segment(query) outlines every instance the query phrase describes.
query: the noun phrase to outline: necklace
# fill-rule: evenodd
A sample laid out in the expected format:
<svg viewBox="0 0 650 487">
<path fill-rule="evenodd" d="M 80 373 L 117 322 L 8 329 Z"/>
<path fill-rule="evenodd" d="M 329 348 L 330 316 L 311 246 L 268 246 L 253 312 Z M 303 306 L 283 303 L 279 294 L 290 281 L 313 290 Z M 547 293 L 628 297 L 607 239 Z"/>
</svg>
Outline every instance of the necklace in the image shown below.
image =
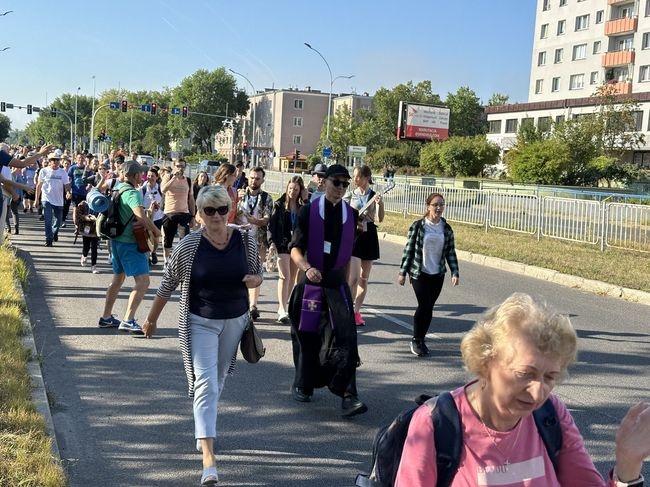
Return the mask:
<svg viewBox="0 0 650 487">
<path fill-rule="evenodd" d="M 491 441 L 494 447 L 498 452 L 505 462 L 503 464 L 507 471 L 507 469 L 510 464 L 510 457 L 515 450 L 517 444 L 521 429 L 521 418 L 517 423 L 514 429 L 517 429 L 514 441 L 508 450 L 507 454 L 503 451 L 497 443 L 497 439 L 490 432 L 487 426 L 483 420 L 479 411 L 475 405 L 474 409 L 486 435 Z M 478 394 L 474 395 L 476 404 L 477 406 L 480 402 L 479 401 Z"/>
<path fill-rule="evenodd" d="M 213 237 L 206 231 L 203 232 L 203 234 L 211 244 L 218 248 L 222 248 L 227 244 L 229 239 L 228 230 L 226 229 L 225 241 L 218 241 Z"/>
</svg>

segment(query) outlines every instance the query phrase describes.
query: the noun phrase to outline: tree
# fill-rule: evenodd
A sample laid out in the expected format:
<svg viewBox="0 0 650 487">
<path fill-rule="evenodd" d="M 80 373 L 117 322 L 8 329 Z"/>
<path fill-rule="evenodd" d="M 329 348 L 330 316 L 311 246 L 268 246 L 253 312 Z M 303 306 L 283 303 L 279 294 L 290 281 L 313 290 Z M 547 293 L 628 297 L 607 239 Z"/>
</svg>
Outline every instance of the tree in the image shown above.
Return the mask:
<svg viewBox="0 0 650 487">
<path fill-rule="evenodd" d="M 557 184 L 566 174 L 572 163 L 570 151 L 564 142 L 557 140 L 536 141 L 513 149 L 506 154 L 505 159 L 509 174 L 513 180 L 541 184 Z"/>
<path fill-rule="evenodd" d="M 37 144 L 41 142 L 53 143 L 60 147 L 69 148 L 71 137 L 74 133 L 74 125 L 70 126 L 75 120 L 75 103 L 77 108 L 77 126 L 78 148 L 83 147 L 82 138 L 90 136 L 90 128 L 92 104 L 92 97 L 66 93 L 58 97 L 47 107 L 40 112 L 38 117 L 27 125 L 25 130 L 31 144 Z M 63 115 L 57 115 L 57 117 L 51 117 L 49 107 L 66 114 L 70 120 Z"/>
<path fill-rule="evenodd" d="M 357 143 L 357 136 L 356 131 L 359 124 L 357 120 L 352 115 L 351 110 L 346 104 L 339 107 L 331 118 L 330 125 L 330 144 L 332 151 L 331 160 L 340 161 L 344 161 L 347 156 L 348 145 L 362 145 Z M 327 127 L 325 122 L 322 129 L 320 140 L 316 148 L 316 153 L 320 154 L 325 145 Z"/>
<path fill-rule="evenodd" d="M 449 135 L 453 136 L 473 136 L 486 133 L 487 126 L 483 108 L 479 99 L 475 92 L 468 87 L 460 87 L 455 94 L 449 93 L 445 102 L 450 109 Z"/>
<path fill-rule="evenodd" d="M 425 145 L 420 152 L 420 165 L 427 173 L 454 177 L 458 176 L 465 177 L 476 177 L 481 176 L 486 166 L 492 165 L 497 163 L 500 151 L 499 146 L 486 140 L 485 136 L 479 135 L 472 137 L 451 137 L 447 140 L 442 142 L 432 142 Z"/>
<path fill-rule="evenodd" d="M 7 141 L 9 144 L 16 145 L 27 145 L 29 142 L 26 131 L 22 130 L 15 129 L 10 131 Z"/>
<path fill-rule="evenodd" d="M 499 93 L 494 93 L 490 98 L 488 102 L 488 106 L 499 106 L 506 105 L 509 99 L 509 95 L 507 95 Z"/>
<path fill-rule="evenodd" d="M 236 80 L 225 68 L 221 67 L 213 71 L 199 70 L 182 80 L 180 85 L 172 90 L 172 106 L 188 106 L 190 112 L 225 116 L 228 107 L 228 116 L 244 116 L 249 108 L 249 101 L 244 91 L 237 89 Z M 225 119 L 205 115 L 191 114 L 188 118 L 174 117 L 169 118 L 169 128 L 173 138 L 191 137 L 194 143 L 200 146 L 201 150 L 212 153 L 214 135 L 222 130 Z"/>
<path fill-rule="evenodd" d="M 11 123 L 10 119 L 6 115 L 0 114 L 0 141 L 4 141 L 9 136 L 11 129 Z"/>
</svg>

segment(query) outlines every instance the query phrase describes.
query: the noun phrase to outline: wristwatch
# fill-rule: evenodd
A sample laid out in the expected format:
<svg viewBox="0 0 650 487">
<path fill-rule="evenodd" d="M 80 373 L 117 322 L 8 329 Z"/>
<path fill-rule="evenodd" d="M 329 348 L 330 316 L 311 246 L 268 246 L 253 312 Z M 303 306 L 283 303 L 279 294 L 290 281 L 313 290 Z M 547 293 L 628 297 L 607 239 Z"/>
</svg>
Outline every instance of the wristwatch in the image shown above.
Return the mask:
<svg viewBox="0 0 650 487">
<path fill-rule="evenodd" d="M 616 486 L 617 487 L 642 487 L 644 483 L 644 478 L 642 474 L 636 479 L 632 481 L 626 482 L 619 480 L 615 471 L 614 471 L 612 475 L 613 480 Z"/>
</svg>

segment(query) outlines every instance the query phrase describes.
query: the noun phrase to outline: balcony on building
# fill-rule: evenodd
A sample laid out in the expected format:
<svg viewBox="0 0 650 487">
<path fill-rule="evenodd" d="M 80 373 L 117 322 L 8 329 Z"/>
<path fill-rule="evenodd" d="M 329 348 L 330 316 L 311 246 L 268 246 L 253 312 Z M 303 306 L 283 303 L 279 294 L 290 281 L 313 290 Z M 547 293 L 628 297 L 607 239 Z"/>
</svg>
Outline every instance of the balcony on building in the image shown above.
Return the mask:
<svg viewBox="0 0 650 487">
<path fill-rule="evenodd" d="M 637 15 L 632 17 L 620 18 L 612 20 L 607 21 L 605 24 L 605 35 L 609 36 L 625 34 L 626 33 L 636 32 L 638 24 L 638 19 Z"/>
<path fill-rule="evenodd" d="M 634 4 L 634 0 L 608 0 L 608 5 L 613 6 L 617 5 L 630 4 Z"/>
<path fill-rule="evenodd" d="M 633 48 L 629 49 L 615 51 L 611 51 L 603 54 L 602 61 L 602 66 L 605 68 L 610 68 L 618 66 L 622 66 L 634 63 L 635 59 L 635 52 Z"/>
<path fill-rule="evenodd" d="M 612 80 L 607 83 L 612 89 L 615 94 L 623 95 L 627 95 L 632 93 L 632 82 L 628 81 L 620 81 Z"/>
</svg>

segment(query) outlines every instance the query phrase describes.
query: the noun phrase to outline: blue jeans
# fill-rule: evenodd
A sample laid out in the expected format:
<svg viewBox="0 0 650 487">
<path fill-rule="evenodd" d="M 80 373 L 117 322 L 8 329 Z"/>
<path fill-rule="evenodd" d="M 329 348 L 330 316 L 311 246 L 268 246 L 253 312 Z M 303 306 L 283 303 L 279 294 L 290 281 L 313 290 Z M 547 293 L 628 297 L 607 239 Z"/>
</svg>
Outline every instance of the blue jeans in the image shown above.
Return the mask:
<svg viewBox="0 0 650 487">
<path fill-rule="evenodd" d="M 50 242 L 53 240 L 55 234 L 58 234 L 59 229 L 61 225 L 62 217 L 62 212 L 63 208 L 60 206 L 55 206 L 50 204 L 49 202 L 45 201 L 43 207 L 44 205 L 44 216 L 45 232 L 46 240 Z M 52 219 L 54 215 L 54 223 Z"/>
</svg>

